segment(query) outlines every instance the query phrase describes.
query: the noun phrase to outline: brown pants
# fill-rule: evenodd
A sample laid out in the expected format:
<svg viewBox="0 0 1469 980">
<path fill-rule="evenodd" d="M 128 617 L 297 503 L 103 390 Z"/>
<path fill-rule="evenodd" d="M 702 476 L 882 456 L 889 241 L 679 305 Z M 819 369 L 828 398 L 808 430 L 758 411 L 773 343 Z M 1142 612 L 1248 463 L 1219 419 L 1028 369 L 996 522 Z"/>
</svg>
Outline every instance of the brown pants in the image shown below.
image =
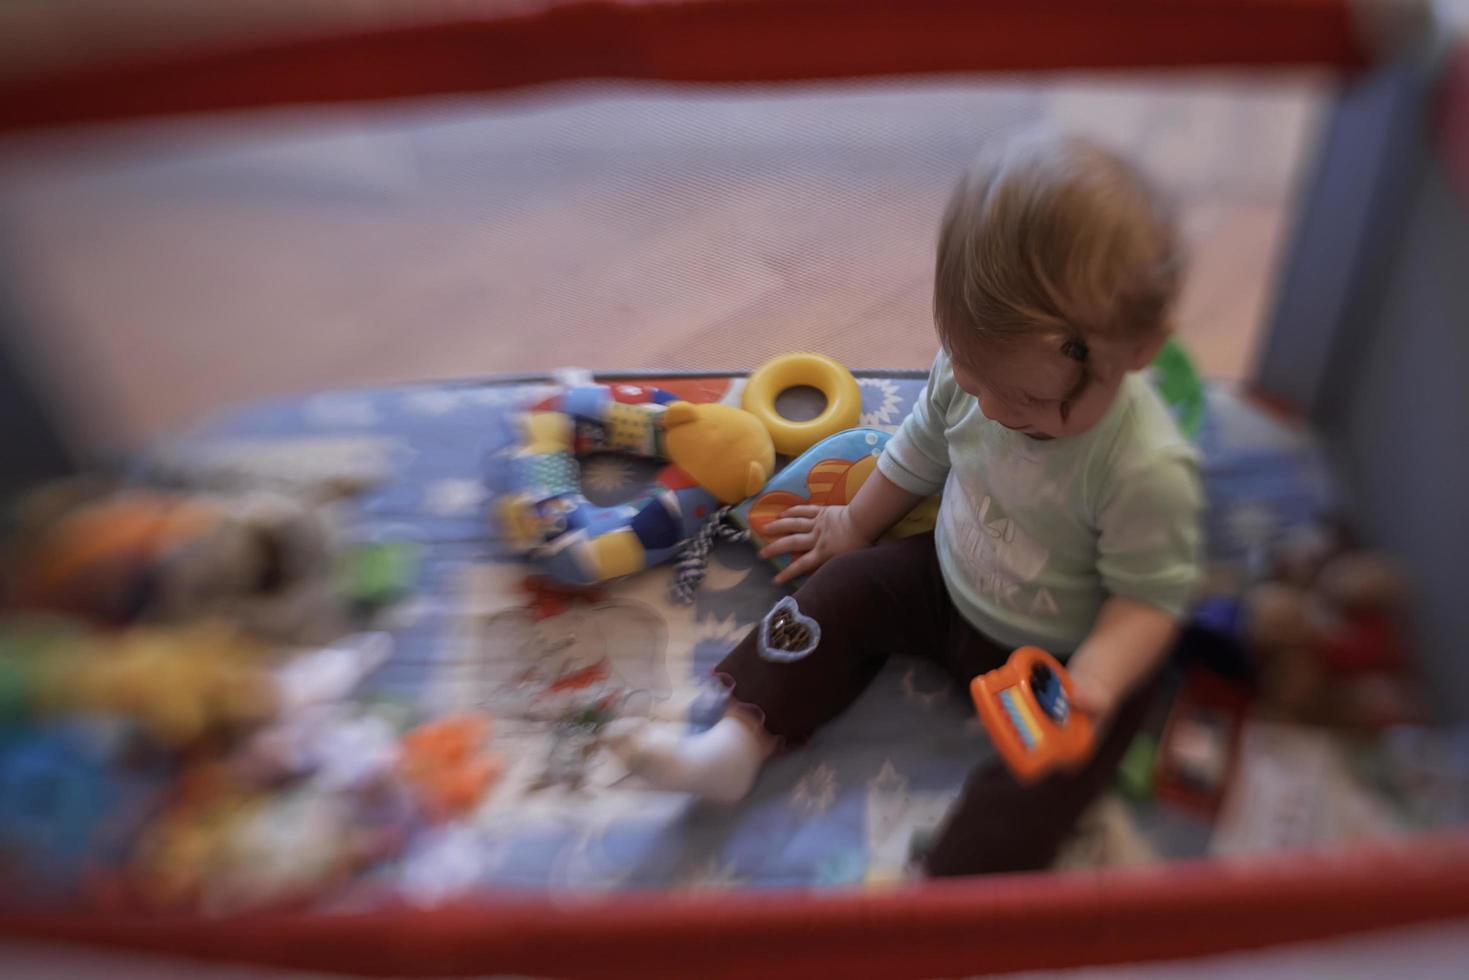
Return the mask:
<svg viewBox="0 0 1469 980">
<path fill-rule="evenodd" d="M 822 636 L 815 650 L 802 659 L 782 664 L 759 656 L 757 626 L 715 670 L 732 684 L 732 698 L 761 713 L 766 731 L 788 742 L 800 742 L 851 706 L 894 652 L 935 659 L 966 689 L 972 677 L 1000 666 L 1011 653 L 977 631 L 952 604 L 943 581 L 932 533 L 835 558 L 817 571 L 795 597 L 800 613 L 819 624 Z M 1147 684 L 1119 708 L 1090 761 L 1076 773 L 1054 774 L 1026 787 L 1018 783 L 996 755 L 974 769 L 926 858 L 928 873 L 941 876 L 1038 869 L 1048 866 L 1084 808 L 1107 786 L 1144 718 L 1154 684 Z"/>
</svg>

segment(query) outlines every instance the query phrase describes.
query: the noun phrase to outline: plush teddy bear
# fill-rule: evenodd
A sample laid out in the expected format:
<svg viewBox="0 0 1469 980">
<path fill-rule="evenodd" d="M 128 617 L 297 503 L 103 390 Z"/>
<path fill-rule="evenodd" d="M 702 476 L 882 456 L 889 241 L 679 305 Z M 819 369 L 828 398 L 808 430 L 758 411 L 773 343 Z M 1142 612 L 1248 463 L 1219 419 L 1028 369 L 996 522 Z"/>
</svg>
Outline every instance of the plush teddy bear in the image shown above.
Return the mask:
<svg viewBox="0 0 1469 980">
<path fill-rule="evenodd" d="M 42 711 L 64 714 L 101 715 L 132 719 L 161 746 L 179 750 L 213 734 L 228 734 L 252 729 L 274 716 L 277 709 L 277 690 L 265 666 L 265 651 L 226 624 L 202 623 L 184 627 L 157 628 L 137 627 L 115 633 L 98 634 L 55 655 L 39 692 Z"/>
<path fill-rule="evenodd" d="M 1421 719 L 1422 709 L 1412 674 L 1406 635 L 1406 585 L 1402 574 L 1386 556 L 1372 551 L 1347 549 L 1340 536 L 1304 531 L 1288 538 L 1275 550 L 1272 577 L 1249 588 L 1243 596 L 1242 636 L 1261 668 L 1262 707 L 1273 713 L 1315 722 L 1374 728 Z"/>
<path fill-rule="evenodd" d="M 697 404 L 675 401 L 660 418 L 668 460 L 724 504 L 736 503 L 760 491 L 774 471 L 775 453 L 770 434 L 756 416 L 741 409 L 721 404 Z"/>
<path fill-rule="evenodd" d="M 58 613 L 101 626 L 121 626 L 137 622 L 182 623 L 208 618 L 224 619 L 269 642 L 296 644 L 322 643 L 345 631 L 345 607 L 336 582 L 341 547 L 328 503 L 274 492 L 219 494 L 140 488 L 69 494 L 51 492 L 48 503 L 24 511 L 6 566 L 6 605 L 15 610 Z"/>
</svg>

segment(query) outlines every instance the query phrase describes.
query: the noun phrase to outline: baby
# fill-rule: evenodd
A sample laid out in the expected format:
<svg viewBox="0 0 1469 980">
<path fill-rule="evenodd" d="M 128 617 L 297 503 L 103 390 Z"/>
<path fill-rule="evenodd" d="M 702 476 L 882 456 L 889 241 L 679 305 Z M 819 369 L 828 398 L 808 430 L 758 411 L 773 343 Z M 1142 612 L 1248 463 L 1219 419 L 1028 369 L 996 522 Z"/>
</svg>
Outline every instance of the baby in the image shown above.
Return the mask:
<svg viewBox="0 0 1469 980">
<path fill-rule="evenodd" d="M 1075 704 L 1100 727 L 1094 754 L 1081 769 L 1022 786 L 994 756 L 974 771 L 925 858 L 928 873 L 943 876 L 1046 867 L 1083 809 L 1109 783 L 1144 714 L 1155 675 L 1170 649 L 1199 574 L 1201 491 L 1193 453 L 1141 372 L 1165 343 L 1180 276 L 1179 249 L 1169 217 L 1134 172 L 1114 155 L 1081 139 L 1031 132 L 985 153 L 958 184 L 941 223 L 935 273 L 934 314 L 941 347 L 924 392 L 853 501 L 847 506 L 796 506 L 770 524 L 762 557 L 794 556 L 777 581 L 812 575 L 794 597 L 800 613 L 820 624 L 820 643 L 805 658 L 785 663 L 762 658 L 754 630 L 716 669 L 731 687 L 730 708 L 712 729 L 692 735 L 635 723 L 618 723 L 608 741 L 630 768 L 660 788 L 689 791 L 712 801 L 733 802 L 748 792 L 762 764 L 783 743 L 799 743 L 850 706 L 894 652 L 934 659 L 960 684 L 1001 665 L 1018 645 L 1037 645 L 1063 657 L 1075 683 Z M 943 488 L 935 532 L 873 547 L 875 542 L 922 499 Z"/>
</svg>

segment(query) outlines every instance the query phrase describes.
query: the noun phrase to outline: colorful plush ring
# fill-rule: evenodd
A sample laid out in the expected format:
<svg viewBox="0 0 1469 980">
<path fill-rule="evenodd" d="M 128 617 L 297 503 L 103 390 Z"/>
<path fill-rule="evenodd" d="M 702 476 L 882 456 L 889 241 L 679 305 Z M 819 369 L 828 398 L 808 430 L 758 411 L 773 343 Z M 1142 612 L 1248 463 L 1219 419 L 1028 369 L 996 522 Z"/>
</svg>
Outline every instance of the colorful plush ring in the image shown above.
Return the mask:
<svg viewBox="0 0 1469 980">
<path fill-rule="evenodd" d="M 769 432 L 777 452 L 786 456 L 798 456 L 821 440 L 859 424 L 861 411 L 861 395 L 857 381 L 847 369 L 833 359 L 812 353 L 798 353 L 780 356 L 764 364 L 749 377 L 742 396 L 742 407 L 760 419 Z M 785 418 L 776 409 L 775 400 L 784 390 L 806 385 L 821 392 L 826 400 L 825 410 L 815 418 L 807 421 L 796 421 Z"/>
<path fill-rule="evenodd" d="M 538 403 L 517 419 L 522 436 L 510 455 L 508 486 L 497 503 L 502 534 L 511 549 L 526 556 L 539 573 L 568 586 L 590 586 L 669 560 L 719 506 L 719 500 L 671 462 L 668 456 L 665 411 L 679 400 L 671 393 L 647 386 L 587 384 L 565 388 Z M 581 492 L 579 456 L 602 451 L 667 463 L 634 501 L 604 507 L 593 504 Z"/>
</svg>

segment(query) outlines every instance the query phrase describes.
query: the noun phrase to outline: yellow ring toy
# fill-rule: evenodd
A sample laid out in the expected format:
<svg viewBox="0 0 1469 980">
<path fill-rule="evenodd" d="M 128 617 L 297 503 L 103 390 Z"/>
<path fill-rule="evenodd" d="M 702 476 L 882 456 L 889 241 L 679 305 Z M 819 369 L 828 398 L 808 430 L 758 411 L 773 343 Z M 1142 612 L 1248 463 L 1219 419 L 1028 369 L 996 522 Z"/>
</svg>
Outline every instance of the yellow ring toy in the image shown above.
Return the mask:
<svg viewBox="0 0 1469 980">
<path fill-rule="evenodd" d="M 861 397 L 859 385 L 852 373 L 832 358 L 810 353 L 794 353 L 775 358 L 761 366 L 749 378 L 742 394 L 742 408 L 759 418 L 770 434 L 776 451 L 785 456 L 796 457 L 824 438 L 858 425 L 861 412 Z M 798 386 L 808 386 L 822 392 L 827 404 L 823 412 L 809 421 L 793 421 L 779 414 L 775 405 L 776 398 L 784 391 Z"/>
</svg>

